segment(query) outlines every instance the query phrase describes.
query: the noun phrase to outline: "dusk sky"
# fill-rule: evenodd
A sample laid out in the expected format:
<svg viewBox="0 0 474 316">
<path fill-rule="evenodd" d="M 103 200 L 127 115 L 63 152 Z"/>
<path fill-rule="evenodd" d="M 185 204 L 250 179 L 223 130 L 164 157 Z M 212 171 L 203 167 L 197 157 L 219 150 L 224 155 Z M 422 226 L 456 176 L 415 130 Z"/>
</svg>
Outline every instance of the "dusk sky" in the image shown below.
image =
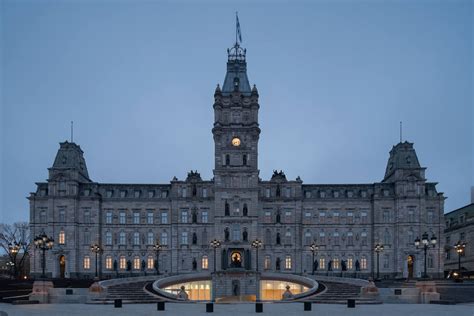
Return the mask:
<svg viewBox="0 0 474 316">
<path fill-rule="evenodd" d="M 28 221 L 29 215 L 28 194 L 35 190 L 35 182 L 45 181 L 61 142 L 70 138 L 70 120 L 74 121 L 74 139 L 84 151 L 89 174 L 93 181 L 111 183 L 168 183 L 175 176 L 182 180 L 190 169 L 198 170 L 204 179 L 212 178 L 214 148 L 211 130 L 213 122 L 213 94 L 217 83 L 223 84 L 227 58 L 226 50 L 235 40 L 235 11 L 239 12 L 243 43 L 247 51 L 248 73 L 251 85 L 256 84 L 260 94 L 260 121 L 259 166 L 261 179 L 270 179 L 273 169 L 283 170 L 289 180 L 300 176 L 304 183 L 372 183 L 382 181 L 390 150 L 399 140 L 399 122 L 403 120 L 403 139 L 413 142 L 428 181 L 439 183 L 437 188 L 446 195 L 445 213 L 470 203 L 470 188 L 474 183 L 473 79 L 473 6 L 471 1 L 201 1 L 104 1 L 81 0 L 59 1 L 0 1 L 1 38 L 0 177 L 0 222 Z"/>
</svg>

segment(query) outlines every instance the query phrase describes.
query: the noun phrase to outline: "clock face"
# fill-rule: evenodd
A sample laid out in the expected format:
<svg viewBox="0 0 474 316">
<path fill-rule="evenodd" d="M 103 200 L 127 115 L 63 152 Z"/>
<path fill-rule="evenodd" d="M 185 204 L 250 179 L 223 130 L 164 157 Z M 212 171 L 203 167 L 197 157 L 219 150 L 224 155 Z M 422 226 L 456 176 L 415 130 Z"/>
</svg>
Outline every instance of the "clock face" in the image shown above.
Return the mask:
<svg viewBox="0 0 474 316">
<path fill-rule="evenodd" d="M 234 137 L 232 140 L 232 142 L 231 142 L 233 146 L 237 147 L 240 146 L 241 142 L 239 138 L 238 137 Z"/>
</svg>

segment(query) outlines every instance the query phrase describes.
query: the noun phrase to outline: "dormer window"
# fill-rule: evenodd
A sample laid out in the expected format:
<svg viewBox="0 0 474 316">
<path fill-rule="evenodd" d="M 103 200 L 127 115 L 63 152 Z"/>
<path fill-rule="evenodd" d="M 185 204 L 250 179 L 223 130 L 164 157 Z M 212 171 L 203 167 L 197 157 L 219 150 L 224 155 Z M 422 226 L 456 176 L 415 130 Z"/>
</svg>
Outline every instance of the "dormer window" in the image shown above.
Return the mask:
<svg viewBox="0 0 474 316">
<path fill-rule="evenodd" d="M 106 197 L 111 198 L 113 195 L 113 190 L 107 190 L 106 193 Z"/>
<path fill-rule="evenodd" d="M 139 190 L 135 190 L 134 192 L 134 196 L 135 198 L 139 198 L 141 194 L 141 191 Z"/>
<path fill-rule="evenodd" d="M 120 196 L 121 198 L 125 198 L 127 194 L 126 190 L 121 190 L 120 192 Z"/>
<path fill-rule="evenodd" d="M 234 91 L 238 91 L 239 87 L 239 79 L 240 78 L 236 77 L 234 79 Z"/>
</svg>

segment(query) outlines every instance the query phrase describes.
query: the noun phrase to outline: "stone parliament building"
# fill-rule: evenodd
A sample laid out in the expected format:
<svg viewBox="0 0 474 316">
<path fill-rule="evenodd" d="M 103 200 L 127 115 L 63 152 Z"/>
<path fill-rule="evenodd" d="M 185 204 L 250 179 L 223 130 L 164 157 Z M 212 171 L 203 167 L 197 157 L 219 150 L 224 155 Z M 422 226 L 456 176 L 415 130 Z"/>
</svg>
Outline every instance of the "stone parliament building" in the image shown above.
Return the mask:
<svg viewBox="0 0 474 316">
<path fill-rule="evenodd" d="M 259 95 L 255 85 L 251 86 L 247 76 L 246 50 L 237 43 L 228 51 L 227 71 L 222 88 L 218 84 L 214 94 L 214 122 L 212 133 L 215 147 L 213 179 L 203 180 L 197 171 L 190 171 L 184 181 L 174 178 L 167 184 L 139 184 L 97 183 L 90 178 L 81 146 L 67 141 L 61 143 L 47 180 L 37 183 L 36 191 L 29 196 L 31 231 L 33 237 L 44 232 L 54 238 L 54 248 L 46 253 L 46 271 L 48 276 L 66 278 L 93 278 L 95 271 L 95 254 L 91 252 L 91 244 L 98 244 L 103 249 L 98 258 L 98 269 L 102 277 L 133 276 L 156 273 L 154 244 L 159 242 L 163 247 L 159 254 L 158 267 L 162 274 L 179 274 L 228 269 L 236 265 L 245 270 L 255 270 L 257 262 L 259 271 L 309 275 L 314 268 L 316 274 L 368 278 L 376 271 L 375 243 L 384 244 L 384 250 L 380 255 L 380 276 L 388 278 L 418 278 L 423 270 L 423 251 L 415 247 L 414 240 L 425 232 L 438 237 L 439 245 L 428 250 L 427 261 L 428 275 L 443 276 L 444 253 L 442 236 L 444 227 L 444 195 L 436 191 L 436 183 L 426 181 L 425 168 L 421 166 L 412 143 L 400 142 L 391 149 L 383 181 L 365 184 L 304 184 L 301 178 L 287 179 L 283 171 L 275 171 L 269 180 L 260 179 L 258 166 L 259 122 Z M 31 257 L 32 275 L 41 275 L 41 252 L 35 248 Z M 222 241 L 215 260 L 210 242 L 213 238 Z M 263 241 L 257 257 L 251 243 L 256 239 Z M 318 246 L 313 263 L 312 242 Z"/>
</svg>

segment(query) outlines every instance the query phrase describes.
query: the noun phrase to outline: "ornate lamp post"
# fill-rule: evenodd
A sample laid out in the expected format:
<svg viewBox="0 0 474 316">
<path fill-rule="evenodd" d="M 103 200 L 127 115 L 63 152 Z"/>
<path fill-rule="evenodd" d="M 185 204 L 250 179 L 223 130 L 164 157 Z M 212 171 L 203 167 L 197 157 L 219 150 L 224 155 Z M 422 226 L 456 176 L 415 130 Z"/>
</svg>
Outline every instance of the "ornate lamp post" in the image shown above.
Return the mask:
<svg viewBox="0 0 474 316">
<path fill-rule="evenodd" d="M 380 252 L 383 252 L 384 248 L 383 244 L 381 244 L 377 243 L 374 248 L 375 253 L 376 251 L 377 259 L 377 280 L 379 280 L 379 258 Z"/>
<path fill-rule="evenodd" d="M 257 239 L 252 242 L 251 246 L 256 249 L 256 271 L 258 272 L 259 267 L 258 262 L 258 249 L 264 244 L 258 239 Z"/>
<path fill-rule="evenodd" d="M 98 244 L 95 244 L 91 245 L 90 249 L 94 254 L 95 252 L 95 278 L 97 278 L 99 277 L 98 272 L 98 256 L 102 249 Z"/>
<path fill-rule="evenodd" d="M 427 271 L 427 251 L 430 247 L 430 243 L 433 248 L 435 247 L 437 242 L 437 238 L 433 234 L 430 240 L 427 232 L 426 232 L 422 235 L 421 242 L 419 237 L 416 238 L 414 243 L 417 249 L 422 248 L 424 251 L 424 273 L 423 278 L 428 278 Z"/>
<path fill-rule="evenodd" d="M 156 260 L 155 267 L 157 275 L 159 275 L 159 254 L 162 249 L 163 249 L 163 245 L 162 245 L 157 241 L 153 246 L 153 248 L 156 253 Z"/>
<path fill-rule="evenodd" d="M 461 257 L 464 253 L 465 251 L 466 243 L 464 242 L 458 241 L 456 245 L 454 245 L 454 247 L 458 255 L 458 277 L 461 281 L 462 278 L 461 265 Z"/>
<path fill-rule="evenodd" d="M 221 241 L 216 239 L 215 239 L 210 242 L 210 246 L 214 249 L 214 272 L 216 272 L 216 268 L 217 264 L 216 259 L 216 249 L 220 247 L 221 245 Z"/>
<path fill-rule="evenodd" d="M 20 249 L 20 244 L 19 244 L 15 242 L 14 244 L 9 244 L 8 246 L 8 250 L 10 254 L 12 261 L 12 267 L 13 277 L 16 278 L 17 276 L 17 266 L 16 264 L 17 262 L 16 258 L 18 253 Z"/>
<path fill-rule="evenodd" d="M 54 239 L 48 236 L 43 232 L 42 234 L 35 237 L 34 241 L 35 247 L 41 250 L 42 250 L 42 278 L 45 278 L 45 273 L 46 259 L 45 254 L 46 250 L 51 250 L 54 244 Z"/>
<path fill-rule="evenodd" d="M 315 255 L 319 249 L 318 245 L 314 242 L 310 245 L 310 249 L 312 253 L 312 275 L 314 275 L 315 271 Z"/>
</svg>

